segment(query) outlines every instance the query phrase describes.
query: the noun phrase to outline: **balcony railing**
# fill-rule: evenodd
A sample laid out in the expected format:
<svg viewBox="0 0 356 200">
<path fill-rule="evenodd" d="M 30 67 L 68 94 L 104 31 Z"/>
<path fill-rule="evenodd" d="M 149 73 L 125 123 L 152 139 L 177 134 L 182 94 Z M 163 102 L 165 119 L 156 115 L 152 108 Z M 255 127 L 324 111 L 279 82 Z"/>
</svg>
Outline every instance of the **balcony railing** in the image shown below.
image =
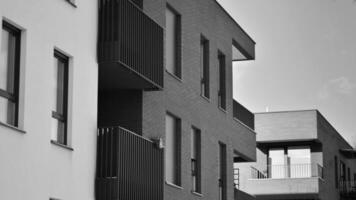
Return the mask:
<svg viewBox="0 0 356 200">
<path fill-rule="evenodd" d="M 233 117 L 237 119 L 249 127 L 254 130 L 254 114 L 247 109 L 239 103 L 237 101 L 233 100 Z"/>
<path fill-rule="evenodd" d="M 290 165 L 268 165 L 267 174 L 266 172 L 262 172 L 253 167 L 251 167 L 251 178 L 254 179 L 267 179 L 274 178 L 278 179 L 289 178 L 305 178 L 316 177 L 323 178 L 323 167 L 322 167 L 318 164 L 292 164 Z"/>
<path fill-rule="evenodd" d="M 97 159 L 96 180 L 95 189 L 96 195 L 96 200 L 123 200 L 137 200 L 141 199 L 154 200 L 163 200 L 163 186 L 164 182 L 163 173 L 163 150 L 158 148 L 156 144 L 142 137 L 120 127 L 116 127 L 112 128 L 102 128 L 98 130 L 97 147 Z"/>
<path fill-rule="evenodd" d="M 354 181 L 340 181 L 339 192 L 340 190 L 340 195 L 343 197 L 347 197 L 351 199 L 356 199 L 356 180 Z"/>
<path fill-rule="evenodd" d="M 101 87 L 133 87 L 146 89 L 163 88 L 163 50 L 164 46 L 163 41 L 163 37 L 164 33 L 163 28 L 142 11 L 140 8 L 129 0 L 99 0 L 99 26 L 98 47 L 99 79 L 102 82 Z"/>
</svg>

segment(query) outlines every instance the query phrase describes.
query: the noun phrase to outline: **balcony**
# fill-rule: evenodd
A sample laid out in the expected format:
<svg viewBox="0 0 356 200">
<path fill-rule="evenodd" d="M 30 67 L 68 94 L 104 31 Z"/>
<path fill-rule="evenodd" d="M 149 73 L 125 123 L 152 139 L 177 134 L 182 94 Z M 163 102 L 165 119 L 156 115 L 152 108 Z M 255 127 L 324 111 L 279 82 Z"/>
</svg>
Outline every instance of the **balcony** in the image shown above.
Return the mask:
<svg viewBox="0 0 356 200">
<path fill-rule="evenodd" d="M 342 200 L 352 200 L 356 199 L 356 181 L 340 181 L 340 185 L 339 189 L 340 195 Z"/>
<path fill-rule="evenodd" d="M 153 200 L 163 200 L 163 186 L 164 182 L 163 173 L 163 150 L 158 148 L 153 142 L 146 139 L 120 127 L 115 127 L 111 128 L 100 128 L 98 132 L 97 147 L 97 163 L 95 189 L 96 200 L 123 200 L 138 200 L 142 199 Z"/>
<path fill-rule="evenodd" d="M 320 189 L 321 181 L 323 174 L 323 169 L 320 165 L 316 164 L 299 164 L 297 165 L 276 165 L 268 166 L 267 173 L 259 171 L 255 168 L 251 168 L 251 179 L 248 179 L 247 183 L 246 192 L 254 195 L 258 198 L 265 198 L 284 199 L 288 198 L 301 199 L 310 199 L 317 198 Z"/>
<path fill-rule="evenodd" d="M 253 130 L 254 130 L 254 114 L 247 109 L 239 103 L 237 101 L 233 100 L 233 117 L 235 118 Z"/>
<path fill-rule="evenodd" d="M 164 70 L 163 61 L 163 50 L 164 46 L 163 39 L 164 33 L 163 28 L 142 11 L 137 5 L 128 0 L 99 0 L 99 22 L 98 45 L 99 81 L 99 85 L 100 89 L 108 90 L 121 89 L 147 89 L 151 90 L 163 88 L 163 74 Z"/>
</svg>

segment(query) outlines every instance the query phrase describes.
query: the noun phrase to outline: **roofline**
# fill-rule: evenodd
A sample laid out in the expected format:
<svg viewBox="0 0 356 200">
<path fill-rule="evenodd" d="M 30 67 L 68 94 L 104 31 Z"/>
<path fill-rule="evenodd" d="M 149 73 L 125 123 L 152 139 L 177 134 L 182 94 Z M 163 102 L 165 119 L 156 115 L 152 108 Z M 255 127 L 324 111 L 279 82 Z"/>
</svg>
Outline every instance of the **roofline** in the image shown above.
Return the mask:
<svg viewBox="0 0 356 200">
<path fill-rule="evenodd" d="M 316 110 L 319 115 L 326 121 L 337 134 L 336 135 L 340 137 L 340 139 L 346 143 L 352 150 L 353 148 L 353 147 L 340 133 L 327 119 L 322 113 L 317 110 Z"/>
<path fill-rule="evenodd" d="M 340 133 L 327 119 L 318 109 L 304 109 L 302 110 L 293 110 L 281 111 L 265 112 L 259 112 L 254 114 L 256 115 L 261 114 L 280 113 L 297 112 L 311 112 L 313 111 L 317 113 L 317 115 L 320 115 L 337 134 L 335 134 L 351 148 L 354 148 Z"/>
<path fill-rule="evenodd" d="M 256 45 L 256 42 L 254 40 L 236 21 L 227 11 L 217 0 L 211 0 L 213 1 L 219 6 L 217 7 L 221 7 L 220 8 L 234 23 L 241 29 L 243 33 L 245 33 L 250 40 Z"/>
<path fill-rule="evenodd" d="M 262 112 L 257 112 L 254 114 L 264 114 L 277 113 L 281 113 L 296 112 L 310 112 L 314 111 L 319 112 L 317 109 L 304 109 L 300 110 L 286 110 L 278 111 Z"/>
</svg>

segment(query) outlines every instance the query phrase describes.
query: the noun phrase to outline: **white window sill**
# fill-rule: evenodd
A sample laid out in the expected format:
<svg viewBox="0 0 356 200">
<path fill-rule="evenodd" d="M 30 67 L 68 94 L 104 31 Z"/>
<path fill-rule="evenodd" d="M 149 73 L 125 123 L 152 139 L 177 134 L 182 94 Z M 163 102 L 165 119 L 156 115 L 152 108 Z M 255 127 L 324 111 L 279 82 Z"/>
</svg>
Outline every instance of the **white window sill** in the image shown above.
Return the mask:
<svg viewBox="0 0 356 200">
<path fill-rule="evenodd" d="M 27 132 L 19 128 L 2 122 L 0 122 L 0 126 L 2 126 L 6 128 L 11 129 L 19 133 L 24 134 Z"/>
</svg>

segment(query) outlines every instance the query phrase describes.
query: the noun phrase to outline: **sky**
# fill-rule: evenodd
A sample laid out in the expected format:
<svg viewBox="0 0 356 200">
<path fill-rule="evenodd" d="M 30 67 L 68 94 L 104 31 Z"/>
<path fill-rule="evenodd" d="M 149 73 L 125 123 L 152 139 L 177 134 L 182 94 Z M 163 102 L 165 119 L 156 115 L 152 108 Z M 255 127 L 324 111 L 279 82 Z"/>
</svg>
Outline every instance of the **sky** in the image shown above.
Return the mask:
<svg viewBox="0 0 356 200">
<path fill-rule="evenodd" d="M 256 42 L 256 60 L 250 61 L 236 62 L 234 68 L 234 98 L 253 112 L 278 111 L 308 109 L 318 109 L 325 117 L 351 145 L 356 146 L 356 0 L 218 0 L 221 4 Z"/>
</svg>

